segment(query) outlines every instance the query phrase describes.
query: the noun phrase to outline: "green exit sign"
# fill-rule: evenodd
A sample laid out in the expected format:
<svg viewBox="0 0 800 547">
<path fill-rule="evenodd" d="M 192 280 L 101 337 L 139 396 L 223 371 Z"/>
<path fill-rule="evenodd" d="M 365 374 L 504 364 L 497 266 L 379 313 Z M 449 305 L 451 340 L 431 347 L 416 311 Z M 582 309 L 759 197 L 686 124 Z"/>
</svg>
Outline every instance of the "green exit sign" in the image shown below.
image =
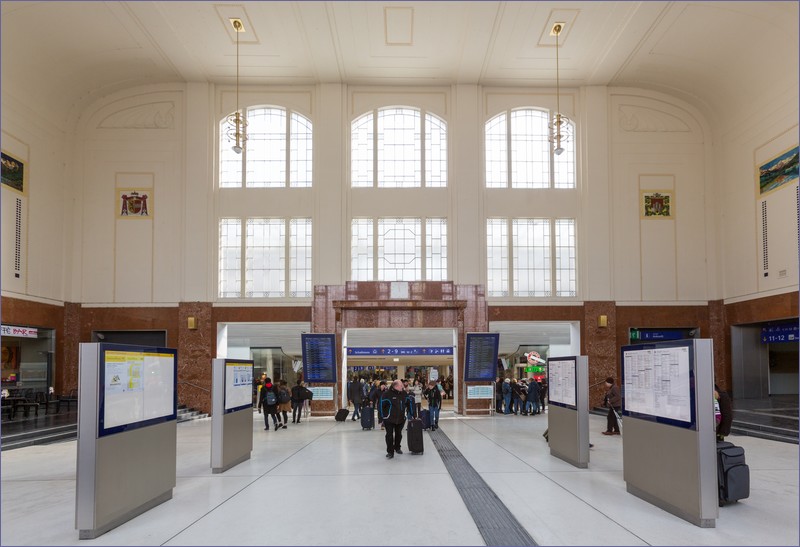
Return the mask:
<svg viewBox="0 0 800 547">
<path fill-rule="evenodd" d="M 542 366 L 526 366 L 523 370 L 527 373 L 544 373 L 546 367 Z"/>
</svg>

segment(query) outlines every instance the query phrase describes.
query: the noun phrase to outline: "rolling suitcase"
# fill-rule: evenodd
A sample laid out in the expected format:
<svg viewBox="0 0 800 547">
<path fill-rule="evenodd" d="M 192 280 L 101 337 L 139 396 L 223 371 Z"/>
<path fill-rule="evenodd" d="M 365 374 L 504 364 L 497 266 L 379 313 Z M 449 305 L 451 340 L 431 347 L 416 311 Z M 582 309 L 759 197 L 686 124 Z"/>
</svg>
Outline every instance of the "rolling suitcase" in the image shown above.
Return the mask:
<svg viewBox="0 0 800 547">
<path fill-rule="evenodd" d="M 426 430 L 431 428 L 430 413 L 429 409 L 425 409 L 420 411 L 420 416 L 419 418 L 422 423 L 422 428 Z"/>
<path fill-rule="evenodd" d="M 349 409 L 345 408 L 338 410 L 335 416 L 335 420 L 339 422 L 342 422 L 346 420 L 348 415 L 349 415 Z"/>
<path fill-rule="evenodd" d="M 365 406 L 361 408 L 361 420 L 362 430 L 370 430 L 374 428 L 375 420 L 375 415 L 374 410 L 372 406 Z"/>
<path fill-rule="evenodd" d="M 749 486 L 750 482 L 749 467 L 745 462 L 744 449 L 729 442 L 721 441 L 717 443 L 719 500 L 719 506 L 749 497 Z"/>
<path fill-rule="evenodd" d="M 408 421 L 407 435 L 408 449 L 412 455 L 422 455 L 424 451 L 422 430 L 422 422 L 418 419 L 412 419 Z"/>
</svg>

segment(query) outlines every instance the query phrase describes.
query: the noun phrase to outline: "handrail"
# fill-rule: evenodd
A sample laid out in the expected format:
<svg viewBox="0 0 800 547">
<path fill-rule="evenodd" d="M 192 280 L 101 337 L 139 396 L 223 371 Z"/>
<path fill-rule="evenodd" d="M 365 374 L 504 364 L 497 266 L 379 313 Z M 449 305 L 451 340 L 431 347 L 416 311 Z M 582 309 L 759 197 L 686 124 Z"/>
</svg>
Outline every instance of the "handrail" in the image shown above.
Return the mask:
<svg viewBox="0 0 800 547">
<path fill-rule="evenodd" d="M 185 381 L 179 381 L 178 384 L 181 385 L 181 384 L 186 385 L 200 389 L 206 392 L 210 393 L 210 389 Z"/>
</svg>

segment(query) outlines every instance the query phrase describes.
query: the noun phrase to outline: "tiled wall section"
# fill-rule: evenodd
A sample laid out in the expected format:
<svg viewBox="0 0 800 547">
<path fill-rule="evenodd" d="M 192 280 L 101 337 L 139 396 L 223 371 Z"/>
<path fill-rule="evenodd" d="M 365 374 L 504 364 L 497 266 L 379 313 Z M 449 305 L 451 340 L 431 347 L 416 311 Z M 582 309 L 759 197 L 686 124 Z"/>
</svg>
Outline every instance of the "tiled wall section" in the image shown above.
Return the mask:
<svg viewBox="0 0 800 547">
<path fill-rule="evenodd" d="M 311 321 L 314 332 L 336 332 L 341 344 L 341 329 L 351 322 L 380 326 L 441 326 L 454 320 L 459 324 L 461 354 L 463 355 L 463 333 L 487 331 L 489 320 L 578 321 L 582 323 L 582 352 L 590 357 L 590 384 L 600 381 L 606 376 L 619 376 L 619 349 L 628 343 L 628 331 L 633 327 L 700 327 L 702 336 L 714 338 L 715 373 L 722 387 L 729 390 L 731 354 L 729 336 L 731 326 L 798 317 L 798 291 L 729 305 L 716 300 L 705 306 L 617 306 L 612 302 L 588 302 L 581 306 L 487 306 L 482 287 L 470 285 L 412 283 L 409 297 L 416 302 L 445 300 L 444 309 L 409 309 L 399 314 L 382 311 L 352 318 L 342 315 L 342 309 L 334 307 L 333 302 L 345 300 L 389 300 L 388 283 L 359 283 L 346 286 L 316 286 L 313 307 L 214 307 L 209 303 L 195 302 L 183 303 L 176 307 L 122 307 L 84 308 L 80 304 L 66 303 L 62 306 L 2 297 L 2 323 L 56 329 L 56 391 L 65 392 L 77 387 L 78 343 L 91 341 L 92 330 L 167 330 L 168 345 L 179 349 L 179 402 L 204 411 L 210 410 L 210 389 L 211 383 L 210 361 L 216 354 L 216 324 L 222 322 Z M 466 302 L 460 313 L 446 307 L 449 300 Z M 597 318 L 601 315 L 608 316 L 608 327 L 598 327 Z M 196 317 L 198 328 L 190 331 L 187 320 L 191 316 Z M 597 399 L 596 387 L 590 395 Z"/>
</svg>

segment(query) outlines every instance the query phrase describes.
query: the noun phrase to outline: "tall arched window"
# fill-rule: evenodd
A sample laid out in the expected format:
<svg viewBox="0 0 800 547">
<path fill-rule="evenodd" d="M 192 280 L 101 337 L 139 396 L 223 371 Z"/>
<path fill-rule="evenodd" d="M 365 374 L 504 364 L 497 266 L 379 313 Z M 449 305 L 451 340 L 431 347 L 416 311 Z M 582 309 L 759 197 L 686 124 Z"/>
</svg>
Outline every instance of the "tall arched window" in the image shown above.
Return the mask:
<svg viewBox="0 0 800 547">
<path fill-rule="evenodd" d="M 433 114 L 409 107 L 387 107 L 368 112 L 353 121 L 351 125 L 351 187 L 411 188 L 416 187 L 447 187 L 447 129 L 446 122 Z"/>
<path fill-rule="evenodd" d="M 259 188 L 308 187 L 312 186 L 312 123 L 308 118 L 296 112 L 280 107 L 262 107 L 247 108 L 247 142 L 241 154 L 234 152 L 226 133 L 226 125 L 224 121 L 220 124 L 219 161 L 219 184 L 221 188 Z"/>
<path fill-rule="evenodd" d="M 552 114 L 545 110 L 530 108 L 521 108 L 502 112 L 485 123 L 485 152 L 486 188 L 575 188 L 575 148 L 573 139 L 561 143 L 565 150 L 562 154 L 556 156 L 553 145 L 549 142 L 549 124 Z"/>
</svg>

